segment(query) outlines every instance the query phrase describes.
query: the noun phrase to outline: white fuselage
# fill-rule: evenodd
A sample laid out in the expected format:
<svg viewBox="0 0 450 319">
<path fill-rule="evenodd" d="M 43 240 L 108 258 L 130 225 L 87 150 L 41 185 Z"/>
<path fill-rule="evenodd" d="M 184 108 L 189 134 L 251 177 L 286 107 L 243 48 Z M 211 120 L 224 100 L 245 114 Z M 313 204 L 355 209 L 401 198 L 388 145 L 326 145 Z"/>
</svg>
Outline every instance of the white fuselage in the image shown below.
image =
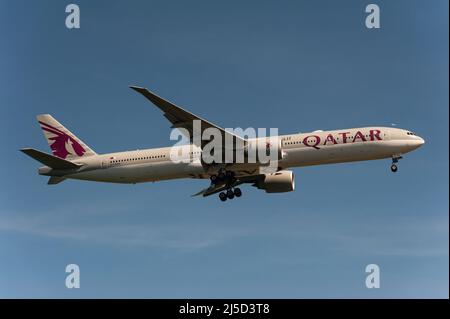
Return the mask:
<svg viewBox="0 0 450 319">
<path fill-rule="evenodd" d="M 283 156 L 278 162 L 278 166 L 283 169 L 304 166 L 392 158 L 411 151 L 424 144 L 424 140 L 409 131 L 395 128 L 379 127 L 365 127 L 349 129 L 328 131 L 316 131 L 309 133 L 305 133 L 277 136 L 281 141 Z M 63 176 L 67 178 L 116 183 L 137 183 L 182 178 L 208 178 L 213 173 L 205 169 L 201 162 L 201 149 L 195 146 L 186 145 L 169 147 L 112 153 L 79 158 L 73 162 L 84 165 L 79 172 Z M 250 175 L 256 172 L 258 164 L 241 165 L 237 164 L 234 168 L 238 175 Z M 171 156 L 175 152 L 179 152 L 181 148 L 189 148 L 189 162 L 175 162 Z"/>
</svg>

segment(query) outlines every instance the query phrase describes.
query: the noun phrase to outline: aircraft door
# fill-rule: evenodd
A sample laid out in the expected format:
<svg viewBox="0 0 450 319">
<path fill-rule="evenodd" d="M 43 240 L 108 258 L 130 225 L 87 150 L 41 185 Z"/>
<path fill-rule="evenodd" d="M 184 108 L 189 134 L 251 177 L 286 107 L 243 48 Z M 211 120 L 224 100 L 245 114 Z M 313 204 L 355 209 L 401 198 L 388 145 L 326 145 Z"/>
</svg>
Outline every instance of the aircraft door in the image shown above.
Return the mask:
<svg viewBox="0 0 450 319">
<path fill-rule="evenodd" d="M 388 141 L 391 139 L 390 132 L 390 130 L 389 129 L 385 129 L 384 128 L 383 133 L 382 139 Z"/>
<path fill-rule="evenodd" d="M 114 158 L 108 158 L 106 157 L 102 159 L 102 163 L 101 167 L 104 168 L 106 168 L 110 167 L 110 164 L 113 159 Z"/>
</svg>

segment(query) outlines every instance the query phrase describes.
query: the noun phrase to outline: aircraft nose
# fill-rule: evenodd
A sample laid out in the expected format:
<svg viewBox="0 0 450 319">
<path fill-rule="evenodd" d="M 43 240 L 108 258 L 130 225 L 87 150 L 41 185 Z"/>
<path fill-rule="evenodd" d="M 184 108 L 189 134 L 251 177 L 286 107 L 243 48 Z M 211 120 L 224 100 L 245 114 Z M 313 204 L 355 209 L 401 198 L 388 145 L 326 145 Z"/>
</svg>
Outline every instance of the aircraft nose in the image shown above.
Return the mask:
<svg viewBox="0 0 450 319">
<path fill-rule="evenodd" d="M 419 146 L 423 145 L 424 143 L 425 145 L 425 140 L 421 137 L 419 137 L 419 141 L 417 142 L 419 142 Z"/>
<path fill-rule="evenodd" d="M 425 142 L 426 141 L 422 138 L 416 135 L 417 136 L 413 136 L 410 140 L 408 140 L 407 144 L 410 150 L 413 150 L 418 148 L 422 146 Z"/>
<path fill-rule="evenodd" d="M 413 146 L 416 148 L 421 147 L 425 142 L 426 141 L 422 138 L 418 136 L 416 136 L 416 138 L 413 143 Z"/>
</svg>

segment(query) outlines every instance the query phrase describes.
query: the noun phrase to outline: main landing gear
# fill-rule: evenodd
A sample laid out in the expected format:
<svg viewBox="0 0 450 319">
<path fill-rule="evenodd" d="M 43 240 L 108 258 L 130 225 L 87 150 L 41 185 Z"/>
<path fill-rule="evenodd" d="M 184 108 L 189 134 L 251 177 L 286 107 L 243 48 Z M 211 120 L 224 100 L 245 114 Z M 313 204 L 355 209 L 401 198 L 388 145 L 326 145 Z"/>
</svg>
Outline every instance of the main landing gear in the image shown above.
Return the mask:
<svg viewBox="0 0 450 319">
<path fill-rule="evenodd" d="M 242 192 L 239 188 L 235 187 L 237 188 L 232 187 L 232 186 L 236 180 L 235 175 L 233 171 L 228 171 L 224 169 L 220 169 L 217 175 L 213 175 L 210 177 L 212 185 L 213 184 L 223 183 L 227 186 L 227 190 L 219 193 L 219 197 L 221 201 L 225 201 L 228 199 L 232 199 L 236 197 L 240 197 L 242 196 Z"/>
<path fill-rule="evenodd" d="M 398 168 L 397 164 L 399 160 L 399 159 L 403 158 L 400 156 L 393 156 L 392 158 L 392 162 L 391 167 L 390 167 L 392 172 L 397 172 Z"/>
<path fill-rule="evenodd" d="M 219 197 L 221 201 L 225 201 L 228 199 L 232 199 L 236 197 L 241 197 L 242 195 L 240 188 L 230 188 L 225 192 L 221 192 L 219 193 Z"/>
</svg>

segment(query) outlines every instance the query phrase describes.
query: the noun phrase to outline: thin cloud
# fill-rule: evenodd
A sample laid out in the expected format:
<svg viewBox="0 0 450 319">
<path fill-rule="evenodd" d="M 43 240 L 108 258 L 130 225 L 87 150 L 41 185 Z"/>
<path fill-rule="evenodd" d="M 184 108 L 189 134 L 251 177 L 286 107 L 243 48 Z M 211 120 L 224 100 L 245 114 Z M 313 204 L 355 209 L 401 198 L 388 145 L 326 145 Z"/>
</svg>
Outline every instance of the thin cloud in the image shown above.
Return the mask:
<svg viewBox="0 0 450 319">
<path fill-rule="evenodd" d="M 89 243 L 130 246 L 159 247 L 188 251 L 211 248 L 237 239 L 248 238 L 263 238 L 276 241 L 280 239 L 299 243 L 318 242 L 325 242 L 327 247 L 348 254 L 362 254 L 424 257 L 448 255 L 448 220 L 446 216 L 425 221 L 399 218 L 392 218 L 388 225 L 382 220 L 372 220 L 370 224 L 361 224 L 362 220 L 346 221 L 340 218 L 331 221 L 328 216 L 321 216 L 313 212 L 299 216 L 264 215 L 258 220 L 243 217 L 238 223 L 233 219 L 215 215 L 207 217 L 203 215 L 194 218 L 174 213 L 160 214 L 166 218 L 155 220 L 150 220 L 139 212 L 131 212 L 130 207 L 106 207 L 100 205 L 80 212 L 66 208 L 64 211 L 22 212 L 0 216 L 0 231 L 15 232 L 60 239 L 82 241 Z M 132 219 L 139 223 L 123 222 L 123 217 L 126 213 Z M 90 218 L 94 214 L 105 218 Z M 114 215 L 121 217 L 111 220 Z"/>
</svg>

